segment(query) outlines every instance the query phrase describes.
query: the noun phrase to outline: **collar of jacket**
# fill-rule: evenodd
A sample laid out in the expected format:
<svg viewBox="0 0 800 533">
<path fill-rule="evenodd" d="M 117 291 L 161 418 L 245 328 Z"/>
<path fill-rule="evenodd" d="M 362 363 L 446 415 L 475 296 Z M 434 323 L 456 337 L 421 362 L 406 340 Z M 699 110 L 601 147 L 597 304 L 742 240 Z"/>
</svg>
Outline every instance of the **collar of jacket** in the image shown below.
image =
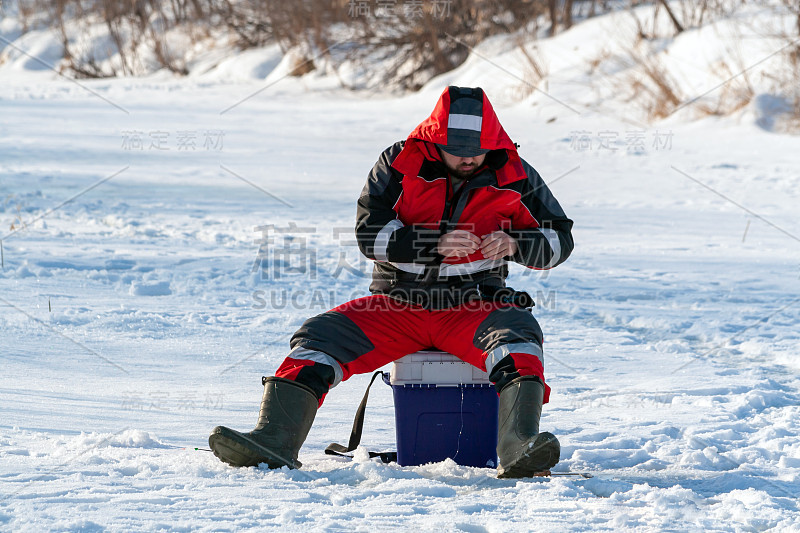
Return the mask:
<svg viewBox="0 0 800 533">
<path fill-rule="evenodd" d="M 403 175 L 419 176 L 429 181 L 443 177 L 446 171 L 444 165 L 434 144 L 416 139 L 407 139 L 402 150 L 390 165 Z M 515 150 L 499 149 L 490 151 L 486 156 L 485 166 L 495 172 L 499 186 L 504 186 L 527 177 L 518 154 Z"/>
</svg>

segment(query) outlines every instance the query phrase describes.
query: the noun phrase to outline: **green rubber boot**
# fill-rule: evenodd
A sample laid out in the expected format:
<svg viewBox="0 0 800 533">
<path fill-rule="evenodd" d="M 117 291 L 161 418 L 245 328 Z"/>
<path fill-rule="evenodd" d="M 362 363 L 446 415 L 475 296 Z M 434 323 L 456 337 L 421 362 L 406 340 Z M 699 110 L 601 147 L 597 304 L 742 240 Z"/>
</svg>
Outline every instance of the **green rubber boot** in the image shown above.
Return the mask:
<svg viewBox="0 0 800 533">
<path fill-rule="evenodd" d="M 280 468 L 284 466 L 297 469 L 302 465 L 297 459 L 299 450 L 306 438 L 313 422 L 318 406 L 318 399 L 309 387 L 284 378 L 263 377 L 264 391 L 258 421 L 254 430 L 244 433 L 221 426 L 214 427 L 209 439 L 209 445 L 214 454 L 222 461 L 236 467 L 255 466 L 264 462 L 271 468 Z"/>
<path fill-rule="evenodd" d="M 498 469 L 498 478 L 514 478 L 531 477 L 549 471 L 560 459 L 560 445 L 555 436 L 547 432 L 538 433 L 545 387 L 536 377 L 522 376 L 512 381 L 501 390 L 499 398 L 499 415 L 497 452 L 499 464 Z"/>
</svg>

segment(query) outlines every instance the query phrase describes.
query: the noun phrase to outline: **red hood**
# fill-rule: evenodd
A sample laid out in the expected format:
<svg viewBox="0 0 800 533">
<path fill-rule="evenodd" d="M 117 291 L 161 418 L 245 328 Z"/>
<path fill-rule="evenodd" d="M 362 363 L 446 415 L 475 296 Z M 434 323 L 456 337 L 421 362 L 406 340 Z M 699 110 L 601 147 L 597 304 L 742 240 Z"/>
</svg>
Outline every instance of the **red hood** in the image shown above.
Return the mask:
<svg viewBox="0 0 800 533">
<path fill-rule="evenodd" d="M 391 165 L 404 174 L 417 174 L 424 159 L 441 161 L 434 144 L 448 144 L 448 130 L 453 136 L 455 121 L 451 121 L 451 93 L 458 95 L 457 91 L 469 91 L 478 97 L 470 99 L 468 111 L 470 115 L 462 114 L 465 106 L 461 103 L 455 119 L 462 119 L 466 116 L 472 124 L 480 124 L 480 132 L 473 132 L 479 139 L 480 147 L 489 150 L 505 150 L 508 155 L 508 162 L 497 170 L 498 183 L 503 185 L 526 177 L 515 145 L 501 125 L 490 102 L 482 89 L 463 89 L 451 86 L 446 88 L 441 95 L 431 115 L 416 127 L 407 138 L 404 148 Z"/>
</svg>

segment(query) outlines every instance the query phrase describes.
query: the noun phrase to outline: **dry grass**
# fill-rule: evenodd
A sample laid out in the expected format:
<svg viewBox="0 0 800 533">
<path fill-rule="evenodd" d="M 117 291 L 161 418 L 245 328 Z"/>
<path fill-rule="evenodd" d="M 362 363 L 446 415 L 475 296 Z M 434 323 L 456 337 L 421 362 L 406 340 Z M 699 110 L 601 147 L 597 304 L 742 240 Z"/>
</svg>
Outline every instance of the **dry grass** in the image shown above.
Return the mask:
<svg viewBox="0 0 800 533">
<path fill-rule="evenodd" d="M 545 81 L 548 75 L 548 69 L 542 58 L 537 47 L 534 47 L 532 52 L 527 51 L 521 38 L 517 40 L 517 46 L 525 61 L 525 67 L 523 73 L 523 78 L 524 82 L 518 87 L 518 98 L 522 99 L 527 97 L 539 88 L 541 84 Z"/>
<path fill-rule="evenodd" d="M 693 110 L 695 117 L 714 116 L 729 116 L 750 106 L 758 94 L 753 72 L 748 71 L 750 64 L 744 58 L 741 47 L 746 40 L 743 36 L 734 36 L 725 57 L 709 68 L 719 86 L 714 89 L 714 81 L 709 84 L 711 90 L 696 101 L 692 100 L 695 94 L 685 94 L 682 88 L 684 80 L 677 78 L 664 62 L 666 56 L 658 51 L 659 41 L 654 39 L 656 23 L 652 22 L 652 31 L 648 31 L 649 22 L 631 13 L 634 17 L 635 43 L 631 45 L 623 45 L 623 68 L 628 69 L 628 74 L 615 78 L 612 85 L 616 90 L 630 94 L 629 101 L 641 109 L 649 121 L 666 118 L 684 107 Z M 789 114 L 771 110 L 779 115 L 769 117 L 769 123 L 780 124 L 780 130 L 796 129 L 800 122 L 800 44 L 787 48 L 782 58 L 776 57 L 773 64 L 761 75 L 773 79 L 774 97 L 786 101 L 792 109 Z M 681 7 L 680 16 L 689 27 L 707 23 L 717 17 L 729 14 L 731 7 L 715 1 L 694 0 Z M 590 73 L 602 68 L 608 58 L 603 53 L 589 63 Z M 782 35 L 787 43 L 797 42 L 798 36 Z M 797 30 L 800 34 L 800 17 Z M 796 10 L 800 16 L 800 4 Z"/>
<path fill-rule="evenodd" d="M 627 49 L 628 62 L 631 72 L 622 78 L 620 87 L 618 82 L 619 89 L 631 92 L 630 101 L 640 104 L 649 119 L 659 119 L 667 117 L 674 112 L 683 100 L 677 83 L 672 77 L 657 55 L 652 55 L 647 48 L 647 43 L 641 42 Z"/>
<path fill-rule="evenodd" d="M 648 56 L 635 49 L 628 51 L 634 71 L 624 79 L 634 93 L 630 100 L 640 104 L 648 119 L 656 120 L 668 117 L 690 100 L 691 96 L 682 94 L 679 83 L 662 62 L 658 56 Z M 716 78 L 721 82 L 728 80 L 722 86 L 695 102 L 691 103 L 692 108 L 701 116 L 727 116 L 739 111 L 751 103 L 756 93 L 747 72 L 738 63 L 732 65 L 725 61 L 719 61 L 713 69 Z"/>
<path fill-rule="evenodd" d="M 800 134 L 800 42 L 787 48 L 782 55 L 781 68 L 774 69 L 763 75 L 772 82 L 775 98 L 782 101 L 782 113 L 778 116 L 764 117 L 773 124 L 772 130 L 789 133 Z M 797 42 L 798 38 L 793 38 L 789 36 L 784 36 L 791 43 Z"/>
<path fill-rule="evenodd" d="M 595 74 L 601 66 L 605 63 L 612 57 L 612 53 L 604 46 L 595 56 L 587 60 L 588 72 L 586 72 L 590 75 Z"/>
<path fill-rule="evenodd" d="M 307 58 L 304 54 L 296 53 L 291 59 L 291 67 L 289 75 L 295 77 L 300 77 L 315 70 L 316 66 L 312 58 Z"/>
<path fill-rule="evenodd" d="M 730 80 L 708 98 L 698 101 L 695 107 L 700 114 L 706 116 L 724 116 L 732 114 L 742 109 L 751 103 L 756 94 L 747 72 L 741 65 L 739 60 L 733 68 L 726 61 L 721 61 L 712 69 L 719 80 Z"/>
<path fill-rule="evenodd" d="M 790 119 L 794 131 L 800 132 L 800 43 L 797 43 L 786 51 L 787 61 L 787 67 L 786 77 L 787 85 L 790 89 L 789 100 L 792 107 L 792 111 Z M 797 24 L 798 30 L 798 38 L 800 38 L 800 6 L 798 6 Z"/>
</svg>

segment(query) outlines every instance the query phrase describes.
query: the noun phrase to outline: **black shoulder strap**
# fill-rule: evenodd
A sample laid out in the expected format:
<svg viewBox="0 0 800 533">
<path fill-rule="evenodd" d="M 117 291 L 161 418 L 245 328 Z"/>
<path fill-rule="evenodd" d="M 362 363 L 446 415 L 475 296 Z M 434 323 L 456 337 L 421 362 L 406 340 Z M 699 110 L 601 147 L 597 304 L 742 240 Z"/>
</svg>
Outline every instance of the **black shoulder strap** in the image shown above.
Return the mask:
<svg viewBox="0 0 800 533">
<path fill-rule="evenodd" d="M 381 371 L 377 371 L 373 375 L 355 415 L 353 426 L 347 447 L 337 443 L 331 443 L 325 450 L 325 454 L 348 457 L 352 458 L 352 456 L 346 454 L 356 449 L 361 441 L 365 412 L 370 388 L 378 376 L 385 374 Z M 397 462 L 397 452 L 369 452 L 370 457 L 380 457 L 384 463 Z"/>
</svg>

